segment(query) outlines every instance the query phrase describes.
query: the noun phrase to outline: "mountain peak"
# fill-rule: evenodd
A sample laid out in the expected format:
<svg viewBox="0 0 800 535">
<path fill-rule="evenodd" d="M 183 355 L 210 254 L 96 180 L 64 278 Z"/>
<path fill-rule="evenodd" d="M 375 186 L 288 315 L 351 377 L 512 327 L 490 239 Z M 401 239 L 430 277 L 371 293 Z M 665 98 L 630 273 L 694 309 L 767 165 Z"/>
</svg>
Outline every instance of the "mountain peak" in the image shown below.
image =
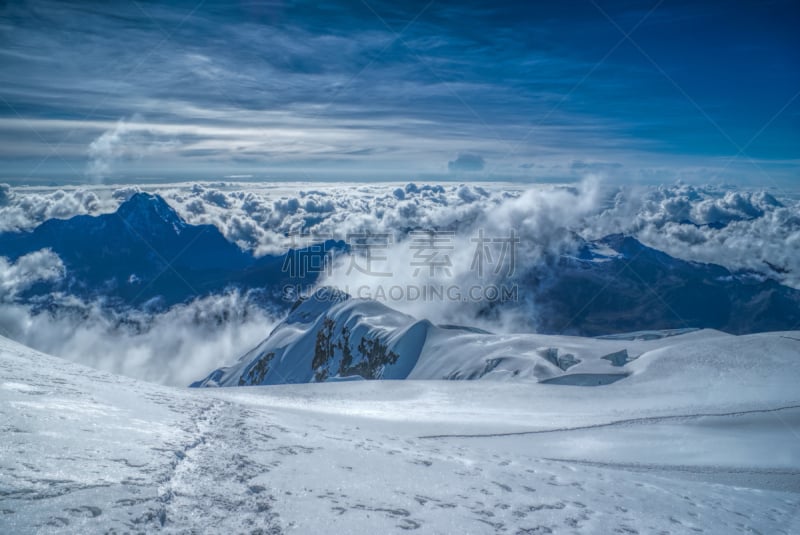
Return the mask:
<svg viewBox="0 0 800 535">
<path fill-rule="evenodd" d="M 625 256 L 631 256 L 636 255 L 643 250 L 649 250 L 649 248 L 632 236 L 618 233 L 605 236 L 596 242 L 597 243 L 604 245 Z"/>
<path fill-rule="evenodd" d="M 118 208 L 116 213 L 130 225 L 136 228 L 145 229 L 161 228 L 166 224 L 170 226 L 178 233 L 186 224 L 179 214 L 159 195 L 142 192 L 137 192 L 125 201 Z"/>
<path fill-rule="evenodd" d="M 285 323 L 306 323 L 314 319 L 335 305 L 351 298 L 350 295 L 334 287 L 325 286 L 317 289 L 310 295 L 299 298 L 294 304 L 289 314 L 285 320 Z"/>
</svg>

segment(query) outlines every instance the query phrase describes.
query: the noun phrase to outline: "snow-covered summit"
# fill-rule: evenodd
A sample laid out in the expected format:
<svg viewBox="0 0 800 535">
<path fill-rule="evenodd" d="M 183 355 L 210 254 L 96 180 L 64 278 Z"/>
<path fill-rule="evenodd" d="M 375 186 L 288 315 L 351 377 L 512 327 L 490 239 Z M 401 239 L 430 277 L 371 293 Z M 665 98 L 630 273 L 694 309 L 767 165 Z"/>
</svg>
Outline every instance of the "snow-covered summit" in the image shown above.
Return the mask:
<svg viewBox="0 0 800 535">
<path fill-rule="evenodd" d="M 298 298 L 293 305 L 287 317 L 285 318 L 284 323 L 288 324 L 297 323 L 307 323 L 314 320 L 321 314 L 337 304 L 346 301 L 350 299 L 350 295 L 336 288 L 326 286 L 318 289 L 309 295 Z"/>
<path fill-rule="evenodd" d="M 296 302 L 288 316 L 255 348 L 244 355 L 233 366 L 216 370 L 203 380 L 196 382 L 191 386 L 232 386 L 315 382 L 352 377 L 367 379 L 405 379 L 415 365 L 431 325 L 428 321 L 417 322 L 414 318 L 375 301 L 352 298 L 347 294 L 336 289 L 326 287 Z"/>
<path fill-rule="evenodd" d="M 631 382 L 631 376 L 646 369 L 643 356 L 666 348 L 670 354 L 686 354 L 697 341 L 726 345 L 724 351 L 733 352 L 738 345 L 748 348 L 744 353 L 744 362 L 769 359 L 759 353 L 757 338 L 732 336 L 719 331 L 691 329 L 643 332 L 596 338 L 535 334 L 498 334 L 457 326 L 437 326 L 426 320 L 419 320 L 376 301 L 352 298 L 334 288 L 322 288 L 316 294 L 298 301 L 286 319 L 275 327 L 268 337 L 230 366 L 217 369 L 191 386 L 238 386 L 336 381 L 344 379 L 424 379 L 518 381 L 557 385 L 595 386 Z M 695 363 L 671 361 L 671 366 L 692 368 Z M 789 339 L 775 338 L 778 342 L 796 349 Z M 724 350 L 715 346 L 707 348 L 708 353 Z M 721 361 L 719 367 L 731 365 Z"/>
</svg>

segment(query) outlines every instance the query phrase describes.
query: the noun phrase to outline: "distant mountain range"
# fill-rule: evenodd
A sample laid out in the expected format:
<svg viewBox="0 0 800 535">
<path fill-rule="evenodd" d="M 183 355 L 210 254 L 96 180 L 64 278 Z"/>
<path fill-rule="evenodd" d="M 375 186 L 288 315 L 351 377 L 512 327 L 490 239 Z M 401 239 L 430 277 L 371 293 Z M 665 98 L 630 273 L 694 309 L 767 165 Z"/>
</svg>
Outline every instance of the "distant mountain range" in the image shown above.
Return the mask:
<svg viewBox="0 0 800 535">
<path fill-rule="evenodd" d="M 114 307 L 148 307 L 162 308 L 232 288 L 254 290 L 265 303 L 280 303 L 284 284 L 314 284 L 320 270 L 298 273 L 287 261 L 317 265 L 328 260 L 328 254 L 343 248 L 344 243 L 330 240 L 320 247 L 292 250 L 283 254 L 258 257 L 228 241 L 214 225 L 189 225 L 159 196 L 146 193 L 137 193 L 120 205 L 115 213 L 92 216 L 83 215 L 64 220 L 51 218 L 32 231 L 0 234 L 0 255 L 14 260 L 23 255 L 48 247 L 60 257 L 66 268 L 66 278 L 61 281 L 33 286 L 24 296 L 28 298 L 43 297 L 57 291 L 69 293 L 85 299 L 101 298 Z"/>
<path fill-rule="evenodd" d="M 55 291 L 89 300 L 101 298 L 106 305 L 120 309 L 131 307 L 159 310 L 200 297 L 234 288 L 251 293 L 258 303 L 287 310 L 295 299 L 285 300 L 284 287 L 315 284 L 321 269 L 299 272 L 287 268 L 287 264 L 320 266 L 335 255 L 349 251 L 345 242 L 330 240 L 316 246 L 258 257 L 230 242 L 212 225 L 189 225 L 159 195 L 137 193 L 121 204 L 115 213 L 48 220 L 31 231 L 0 234 L 0 255 L 13 261 L 26 254 L 48 248 L 61 258 L 67 275 L 59 281 L 37 283 L 16 298 L 46 307 Z M 488 303 L 479 314 L 490 318 L 509 307 L 525 307 L 537 332 L 591 336 L 652 329 L 711 328 L 738 334 L 774 330 L 791 330 L 800 325 L 800 292 L 755 273 L 734 273 L 723 267 L 680 260 L 644 245 L 630 236 L 613 235 L 594 242 L 580 240 L 573 251 L 518 270 L 519 303 Z"/>
<path fill-rule="evenodd" d="M 611 235 L 595 242 L 583 242 L 575 255 L 562 255 L 553 264 L 546 267 L 534 266 L 524 277 L 523 288 L 533 288 L 532 296 L 535 306 L 537 331 L 592 336 L 647 329 L 712 328 L 735 334 L 796 329 L 800 324 L 800 291 L 783 285 L 758 273 L 748 272 L 734 273 L 719 265 L 685 261 L 644 245 L 631 236 Z"/>
</svg>

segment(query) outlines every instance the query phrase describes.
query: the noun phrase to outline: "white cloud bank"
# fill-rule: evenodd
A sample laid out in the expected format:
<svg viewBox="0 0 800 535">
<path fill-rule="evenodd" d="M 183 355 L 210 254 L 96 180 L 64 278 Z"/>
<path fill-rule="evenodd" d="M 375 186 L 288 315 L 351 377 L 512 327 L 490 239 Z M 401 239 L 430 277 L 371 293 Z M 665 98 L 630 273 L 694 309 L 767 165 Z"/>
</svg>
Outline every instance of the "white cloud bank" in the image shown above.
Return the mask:
<svg viewBox="0 0 800 535">
<path fill-rule="evenodd" d="M 478 221 L 487 220 L 487 224 L 507 214 L 506 225 L 528 226 L 538 219 L 536 228 L 569 228 L 590 239 L 617 232 L 633 235 L 647 244 L 682 259 L 721 264 L 731 269 L 749 269 L 763 272 L 790 286 L 800 288 L 800 201 L 763 191 L 681 185 L 657 187 L 627 188 L 615 193 L 599 184 L 588 197 L 585 193 L 575 200 L 564 187 L 491 184 L 404 185 L 392 184 L 266 184 L 206 183 L 143 188 L 163 195 L 190 224 L 215 224 L 228 239 L 259 254 L 280 252 L 291 244 L 286 234 L 299 232 L 343 238 L 348 234 L 370 231 L 402 234 L 413 228 L 455 230 L 473 229 Z M 121 202 L 139 190 L 141 186 L 26 190 L 0 185 L 0 231 L 30 229 L 49 218 L 110 212 Z M 533 252 L 546 232 L 539 232 Z M 540 203 L 550 206 L 543 211 Z"/>
<path fill-rule="evenodd" d="M 252 305 L 241 294 L 231 293 L 197 300 L 189 304 L 174 307 L 167 312 L 150 316 L 138 312 L 112 313 L 97 303 L 87 304 L 66 299 L 55 313 L 33 313 L 30 307 L 17 304 L 0 304 L 0 334 L 42 351 L 100 369 L 149 381 L 178 386 L 186 386 L 206 374 L 209 370 L 232 362 L 267 336 L 274 322 L 267 314 Z"/>
</svg>

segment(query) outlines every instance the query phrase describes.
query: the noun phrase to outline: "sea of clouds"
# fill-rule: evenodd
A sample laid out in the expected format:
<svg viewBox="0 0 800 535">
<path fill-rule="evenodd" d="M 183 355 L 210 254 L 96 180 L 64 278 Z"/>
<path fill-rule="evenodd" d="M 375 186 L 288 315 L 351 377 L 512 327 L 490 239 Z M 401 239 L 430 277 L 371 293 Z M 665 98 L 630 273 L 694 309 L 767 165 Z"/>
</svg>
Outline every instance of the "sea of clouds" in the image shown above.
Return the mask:
<svg viewBox="0 0 800 535">
<path fill-rule="evenodd" d="M 410 229 L 436 229 L 468 234 L 477 227 L 514 226 L 527 234 L 520 247 L 532 246 L 536 250 L 566 228 L 590 240 L 615 232 L 633 235 L 646 244 L 681 259 L 717 263 L 734 270 L 748 269 L 762 272 L 790 286 L 800 289 L 800 202 L 797 197 L 777 191 L 735 189 L 722 186 L 675 185 L 654 187 L 607 187 L 592 178 L 573 186 L 525 186 L 516 184 L 378 185 L 279 184 L 267 186 L 237 183 L 193 184 L 146 187 L 146 191 L 161 194 L 190 224 L 214 224 L 230 240 L 258 255 L 285 251 L 290 244 L 287 234 L 307 233 L 344 239 L 348 234 L 365 232 L 402 234 Z M 64 189 L 48 188 L 14 188 L 0 184 L 0 232 L 30 229 L 48 219 L 110 212 L 141 187 L 131 186 Z"/>
<path fill-rule="evenodd" d="M 381 253 L 383 265 L 390 267 L 391 277 L 380 277 L 354 269 L 350 258 L 342 256 L 320 282 L 350 289 L 368 288 L 368 296 L 386 286 L 454 285 L 464 287 L 499 283 L 499 275 L 475 273 L 473 264 L 477 232 L 493 237 L 507 236 L 512 229 L 520 239 L 516 260 L 518 270 L 569 250 L 579 238 L 594 239 L 617 232 L 635 236 L 645 244 L 684 260 L 718 263 L 732 270 L 751 270 L 800 289 L 800 200 L 783 192 L 681 184 L 657 187 L 613 187 L 591 177 L 578 184 L 537 186 L 513 184 L 272 184 L 218 183 L 80 188 L 13 188 L 0 184 L 0 232 L 29 230 L 47 219 L 109 212 L 141 189 L 161 195 L 191 224 L 214 224 L 228 239 L 258 255 L 283 252 L 294 242 L 291 235 L 341 239 L 367 233 L 390 236 L 390 245 Z M 231 361 L 267 335 L 276 318 L 254 307 L 247 297 L 238 293 L 207 297 L 154 316 L 135 311 L 112 317 L 100 303 L 75 303 L 59 312 L 35 313 L 35 305 L 18 303 L 16 296 L 33 282 L 63 276 L 63 264 L 47 250 L 10 262 L 0 253 L 0 332 L 42 350 L 105 369 L 150 380 L 184 385 L 212 368 Z M 431 272 L 413 266 L 409 232 L 418 229 L 452 231 L 448 269 Z M 473 322 L 480 303 L 409 301 L 403 298 L 389 304 L 409 313 L 443 323 Z M 514 331 L 521 323 L 510 313 L 494 318 L 488 328 Z"/>
</svg>

